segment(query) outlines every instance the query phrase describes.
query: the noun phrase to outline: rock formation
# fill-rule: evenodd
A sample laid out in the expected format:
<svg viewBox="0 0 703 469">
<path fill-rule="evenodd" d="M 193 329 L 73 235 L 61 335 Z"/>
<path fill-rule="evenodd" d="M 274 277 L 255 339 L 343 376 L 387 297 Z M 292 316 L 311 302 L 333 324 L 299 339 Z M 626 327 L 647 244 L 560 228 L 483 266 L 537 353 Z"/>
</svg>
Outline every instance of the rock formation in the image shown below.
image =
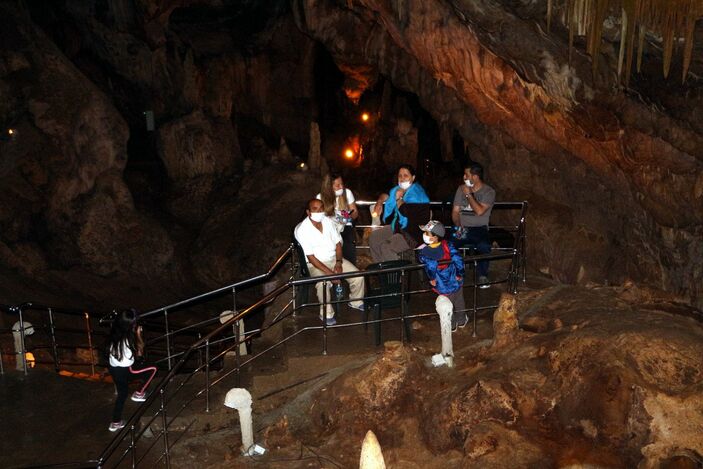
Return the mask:
<svg viewBox="0 0 703 469">
<path fill-rule="evenodd" d="M 591 78 L 589 57 L 577 52 L 569 65 L 565 36 L 544 34 L 546 1 L 519 5 L 514 2 L 462 1 L 351 1 L 343 8 L 339 3 L 300 0 L 297 23 L 330 50 L 341 69 L 365 70 L 371 83 L 376 73 L 389 77 L 394 85 L 417 94 L 421 103 L 441 125 L 449 124 L 460 132 L 474 157 L 489 167 L 489 179 L 497 188 L 501 199 L 525 199 L 532 202 L 530 236 L 540 241 L 529 246 L 531 257 L 545 271 L 564 282 L 621 282 L 628 277 L 649 281 L 700 304 L 701 271 L 694 259 L 702 258 L 703 136 L 697 109 L 703 108 L 697 84 L 688 85 L 689 92 L 669 86 L 665 94 L 654 92 L 642 79 L 631 95 L 613 88 L 616 59 L 606 46 L 595 60 L 602 62 L 598 76 Z M 679 94 L 685 92 L 693 102 L 684 105 Z"/>
<path fill-rule="evenodd" d="M 283 138 L 293 157 L 303 160 L 310 153 L 311 122 L 319 123 L 320 167 L 340 165 L 336 151 L 353 134 L 364 153 L 347 182 L 370 198 L 386 188 L 391 167 L 403 161 L 420 166 L 436 199 L 450 196 L 462 151 L 484 164 L 501 200 L 529 200 L 529 264 L 559 281 L 574 283 L 622 284 L 630 279 L 660 287 L 700 307 L 703 248 L 703 159 L 701 31 L 695 29 L 693 55 L 685 84 L 665 80 L 653 70 L 663 62 L 656 37 L 647 35 L 643 71 L 623 90 L 618 79 L 619 11 L 608 15 L 598 56 L 586 56 L 578 34 L 571 54 L 560 2 L 555 3 L 550 33 L 546 32 L 547 1 L 394 0 L 230 2 L 210 1 L 69 2 L 65 4 L 26 0 L 0 7 L 5 18 L 0 66 L 0 111 L 3 191 L 0 213 L 0 272 L 11 282 L 32 278 L 38 292 L 59 284 L 48 272 L 77 287 L 102 282 L 92 296 L 98 298 L 116 277 L 154 286 L 163 279 L 177 291 L 194 291 L 255 273 L 278 253 L 271 252 L 254 265 L 248 256 L 255 246 L 245 244 L 221 253 L 229 242 L 225 224 L 240 226 L 244 212 L 238 205 L 269 196 L 271 187 L 246 185 L 246 178 L 266 174 L 269 180 L 297 180 L 289 163 L 276 157 Z M 313 177 L 280 204 L 279 213 L 294 213 Z M 360 130 L 349 122 L 367 104 L 375 125 Z M 278 249 L 288 242 L 290 226 L 267 235 Z M 206 273 L 206 263 L 215 265 L 216 273 Z M 153 115 L 154 131 L 144 124 Z"/>
<path fill-rule="evenodd" d="M 698 437 L 703 429 L 703 370 L 699 358 L 703 352 L 703 329 L 698 320 L 681 314 L 691 310 L 659 295 L 622 288 L 569 288 L 532 292 L 511 305 L 521 320 L 549 323 L 557 319 L 564 327 L 535 333 L 521 332 L 520 338 L 496 347 L 481 348 L 480 343 L 456 352 L 455 370 L 418 366 L 418 360 L 428 351 L 394 347 L 368 366 L 342 376 L 317 395 L 310 416 L 325 441 L 358 441 L 369 428 L 377 434 L 390 468 L 411 452 L 416 455 L 415 462 L 423 467 L 547 467 L 577 465 L 600 467 L 664 467 L 673 457 L 699 464 L 703 456 L 703 441 Z M 407 434 L 417 427 L 423 439 L 420 445 Z"/>
</svg>

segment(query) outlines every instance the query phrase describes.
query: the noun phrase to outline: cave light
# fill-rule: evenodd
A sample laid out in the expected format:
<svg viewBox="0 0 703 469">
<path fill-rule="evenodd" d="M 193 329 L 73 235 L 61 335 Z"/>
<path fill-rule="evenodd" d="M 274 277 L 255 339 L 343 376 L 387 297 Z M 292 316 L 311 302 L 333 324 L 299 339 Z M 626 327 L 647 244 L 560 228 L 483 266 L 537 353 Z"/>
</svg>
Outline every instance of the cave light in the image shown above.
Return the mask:
<svg viewBox="0 0 703 469">
<path fill-rule="evenodd" d="M 12 136 L 13 135 L 15 134 L 15 130 L 11 128 L 7 130 L 8 135 Z"/>
<path fill-rule="evenodd" d="M 352 159 L 354 156 L 354 152 L 351 148 L 347 148 L 344 153 L 344 156 L 348 159 Z"/>
<path fill-rule="evenodd" d="M 365 112 L 361 114 L 361 120 L 364 122 L 368 122 L 370 118 L 369 114 L 366 112 Z"/>
<path fill-rule="evenodd" d="M 36 360 L 32 352 L 26 352 L 25 355 L 25 359 L 28 367 L 33 369 L 36 365 Z"/>
</svg>

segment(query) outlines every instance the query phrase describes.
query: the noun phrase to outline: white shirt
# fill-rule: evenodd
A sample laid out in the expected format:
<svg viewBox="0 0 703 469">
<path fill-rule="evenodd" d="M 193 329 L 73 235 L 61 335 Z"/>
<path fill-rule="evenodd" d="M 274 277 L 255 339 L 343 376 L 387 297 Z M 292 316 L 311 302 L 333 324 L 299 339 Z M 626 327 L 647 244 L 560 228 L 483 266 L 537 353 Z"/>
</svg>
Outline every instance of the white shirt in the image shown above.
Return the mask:
<svg viewBox="0 0 703 469">
<path fill-rule="evenodd" d="M 297 225 L 294 231 L 294 236 L 303 249 L 305 256 L 313 255 L 322 262 L 328 262 L 336 259 L 336 245 L 341 242 L 341 237 L 334 224 L 328 217 L 323 218 L 322 222 L 322 233 L 315 227 L 308 216 L 302 222 Z"/>
<path fill-rule="evenodd" d="M 122 360 L 118 360 L 116 356 L 116 352 L 111 347 L 111 352 L 109 358 L 109 362 L 110 366 L 115 367 L 128 367 L 134 364 L 134 358 L 133 354 L 131 350 L 125 340 L 120 344 L 122 348 Z"/>
</svg>

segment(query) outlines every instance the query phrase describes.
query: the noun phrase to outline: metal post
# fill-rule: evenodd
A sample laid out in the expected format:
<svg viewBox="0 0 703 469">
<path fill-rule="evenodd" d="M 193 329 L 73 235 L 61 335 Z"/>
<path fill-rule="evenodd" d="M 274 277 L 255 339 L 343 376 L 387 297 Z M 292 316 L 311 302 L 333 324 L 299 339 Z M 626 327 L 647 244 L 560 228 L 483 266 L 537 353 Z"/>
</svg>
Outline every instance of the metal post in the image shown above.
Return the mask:
<svg viewBox="0 0 703 469">
<path fill-rule="evenodd" d="M 327 356 L 327 308 L 326 310 L 327 301 L 328 281 L 324 280 L 323 283 L 322 315 L 323 339 L 323 349 L 322 354 Z"/>
<path fill-rule="evenodd" d="M 135 425 L 130 426 L 130 448 L 132 464 L 132 468 L 136 468 L 137 466 L 136 444 L 135 435 Z"/>
<path fill-rule="evenodd" d="M 2 347 L 0 344 L 0 375 L 4 375 L 3 357 L 2 352 Z"/>
<path fill-rule="evenodd" d="M 55 333 L 55 326 L 53 318 L 53 313 L 52 308 L 48 308 L 48 312 L 50 324 L 50 331 L 52 343 L 52 347 L 54 359 L 55 371 L 59 373 L 60 367 L 60 362 L 58 352 L 58 350 Z"/>
<path fill-rule="evenodd" d="M 295 278 L 296 265 L 296 261 L 297 255 L 295 249 L 294 243 L 290 243 L 291 257 L 290 255 L 291 263 L 291 279 Z M 295 317 L 297 314 L 297 295 L 296 290 L 297 292 L 298 287 L 293 286 L 291 289 L 292 299 L 292 307 L 293 305 L 292 315 Z"/>
<path fill-rule="evenodd" d="M 201 347 L 197 349 L 198 355 L 198 368 L 201 368 L 203 365 L 203 360 Z M 202 336 L 201 331 L 200 333 L 199 331 L 197 335 L 198 341 L 202 338 Z"/>
<path fill-rule="evenodd" d="M 172 366 L 171 351 L 170 340 L 170 336 L 168 316 L 168 311 L 164 310 L 165 331 L 166 343 L 166 347 L 167 359 L 168 369 L 171 370 Z"/>
<path fill-rule="evenodd" d="M 239 387 L 240 383 L 240 361 L 241 357 L 239 339 L 240 341 L 240 327 L 238 319 L 234 324 L 235 342 L 235 350 L 236 382 L 236 386 Z M 236 289 L 235 287 L 232 288 L 233 308 L 233 317 L 237 316 Z"/>
<path fill-rule="evenodd" d="M 473 328 L 472 337 L 475 338 L 477 337 L 477 297 L 478 287 L 477 262 L 478 261 L 474 260 L 473 287 Z"/>
<path fill-rule="evenodd" d="M 162 423 L 164 443 L 164 455 L 167 468 L 170 468 L 170 452 L 168 438 L 167 419 L 164 394 L 164 390 L 162 387 L 160 390 L 160 410 L 162 417 Z"/>
<path fill-rule="evenodd" d="M 90 353 L 91 375 L 95 375 L 95 367 L 93 350 L 92 337 L 89 313 L 85 311 L 84 315 L 85 319 L 88 338 L 88 344 Z"/>
<path fill-rule="evenodd" d="M 205 376 L 206 384 L 206 412 L 210 411 L 209 407 L 210 395 L 210 359 L 209 338 L 205 343 L 205 352 L 206 362 L 205 366 L 206 378 Z"/>
<path fill-rule="evenodd" d="M 406 303 L 405 299 L 406 291 L 406 272 L 404 268 L 400 273 L 401 277 L 401 309 L 400 307 L 401 315 L 401 328 L 400 335 L 401 343 L 404 343 L 405 339 L 405 315 Z"/>
<path fill-rule="evenodd" d="M 24 322 L 23 317 L 23 307 L 19 305 L 18 309 L 19 313 L 20 338 L 21 350 L 21 357 L 16 357 L 22 360 L 24 374 L 26 375 L 28 374 L 25 338 Z"/>
<path fill-rule="evenodd" d="M 521 248 L 522 260 L 521 264 L 522 268 L 522 279 L 523 283 L 526 283 L 526 236 L 526 222 L 527 221 L 523 222 L 523 226 Z"/>
</svg>

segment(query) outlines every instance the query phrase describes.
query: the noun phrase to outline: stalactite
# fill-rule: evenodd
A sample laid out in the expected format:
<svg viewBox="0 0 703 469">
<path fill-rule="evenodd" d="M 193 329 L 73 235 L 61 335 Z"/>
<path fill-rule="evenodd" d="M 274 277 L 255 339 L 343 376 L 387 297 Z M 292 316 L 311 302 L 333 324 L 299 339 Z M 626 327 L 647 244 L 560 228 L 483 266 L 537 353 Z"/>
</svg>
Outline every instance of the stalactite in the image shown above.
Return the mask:
<svg viewBox="0 0 703 469">
<path fill-rule="evenodd" d="M 641 70 L 642 58 L 644 50 L 645 42 L 644 40 L 646 35 L 646 29 L 643 24 L 639 24 L 639 28 L 638 46 L 637 69 L 638 74 Z"/>
<path fill-rule="evenodd" d="M 635 40 L 635 32 L 640 21 L 642 4 L 641 0 L 623 0 L 623 18 L 628 17 L 628 26 L 621 36 L 621 50 L 625 50 L 625 57 L 624 80 L 625 87 L 629 86 L 629 80 L 631 73 L 633 55 Z"/>
<path fill-rule="evenodd" d="M 618 56 L 618 62 L 617 71 L 618 81 L 622 80 L 622 71 L 625 54 L 626 44 L 625 38 L 626 38 L 628 31 L 628 19 L 629 19 L 627 10 L 624 8 L 622 9 L 621 32 L 621 38 Z"/>
<path fill-rule="evenodd" d="M 608 7 L 608 0 L 595 0 L 594 12 L 591 16 L 591 25 L 589 34 L 592 39 L 591 45 L 592 67 L 593 76 L 595 77 L 597 71 L 598 57 L 602 40 L 602 36 L 603 22 L 604 22 Z"/>
<path fill-rule="evenodd" d="M 682 38 L 684 42 L 682 78 L 684 82 L 691 63 L 696 20 L 703 17 L 703 0 L 548 0 L 547 11 L 547 23 L 549 29 L 553 12 L 560 9 L 566 12 L 564 19 L 569 31 L 569 59 L 570 63 L 575 35 L 586 35 L 586 50 L 591 55 L 594 77 L 597 70 L 598 58 L 602 39 L 603 23 L 610 8 L 621 10 L 622 29 L 618 63 L 618 76 L 627 85 L 631 75 L 636 33 L 637 31 L 637 72 L 641 70 L 646 30 L 663 38 L 663 73 L 666 78 L 670 71 L 674 48 Z"/>
<path fill-rule="evenodd" d="M 693 48 L 695 23 L 696 19 L 695 19 L 694 15 L 688 15 L 685 28 L 684 40 L 685 42 L 684 46 L 683 59 L 682 79 L 682 83 L 685 82 L 688 71 L 690 66 Z M 691 4 L 693 4 L 693 0 L 691 0 Z"/>
</svg>

